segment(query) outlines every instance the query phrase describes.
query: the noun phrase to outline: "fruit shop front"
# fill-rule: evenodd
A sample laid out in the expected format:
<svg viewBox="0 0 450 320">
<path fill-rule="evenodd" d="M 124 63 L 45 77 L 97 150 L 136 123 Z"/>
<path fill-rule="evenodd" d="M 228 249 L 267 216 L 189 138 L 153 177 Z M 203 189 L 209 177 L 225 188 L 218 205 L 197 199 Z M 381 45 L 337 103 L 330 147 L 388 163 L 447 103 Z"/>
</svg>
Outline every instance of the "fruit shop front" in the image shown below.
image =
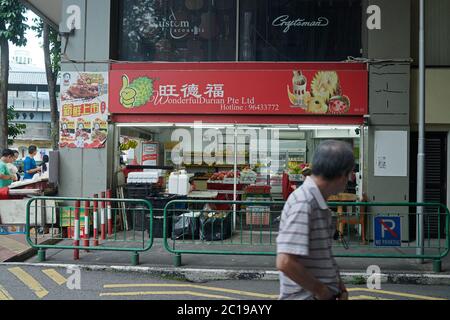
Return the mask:
<svg viewBox="0 0 450 320">
<path fill-rule="evenodd" d="M 294 189 L 290 186 L 302 184 L 315 148 L 324 139 L 341 139 L 350 143 L 355 151 L 355 156 L 359 165 L 363 138 L 363 117 L 367 112 L 367 76 L 366 65 L 353 63 L 177 63 L 137 64 L 114 64 L 110 72 L 110 106 L 111 118 L 116 127 L 118 142 L 114 145 L 120 145 L 120 160 L 115 163 L 131 170 L 150 170 L 140 177 L 133 174 L 117 184 L 158 182 L 162 185 L 159 191 L 195 199 L 247 200 L 254 196 L 272 200 L 283 200 Z M 361 179 L 357 179 L 348 186 L 348 192 L 354 193 L 361 192 Z M 172 183 L 175 174 L 181 182 L 176 187 Z"/>
</svg>

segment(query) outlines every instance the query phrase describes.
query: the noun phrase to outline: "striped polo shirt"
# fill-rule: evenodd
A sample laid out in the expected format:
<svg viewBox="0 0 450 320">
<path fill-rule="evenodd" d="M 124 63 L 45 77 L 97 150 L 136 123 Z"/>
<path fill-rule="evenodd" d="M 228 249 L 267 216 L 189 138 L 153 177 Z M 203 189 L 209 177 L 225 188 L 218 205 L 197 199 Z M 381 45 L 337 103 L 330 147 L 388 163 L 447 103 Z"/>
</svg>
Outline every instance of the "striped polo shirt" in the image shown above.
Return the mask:
<svg viewBox="0 0 450 320">
<path fill-rule="evenodd" d="M 279 232 L 277 239 L 277 252 L 296 255 L 298 259 L 308 271 L 312 273 L 317 279 L 328 286 L 332 292 L 338 293 L 338 275 L 339 271 L 336 263 L 332 255 L 332 241 L 335 230 L 335 226 L 333 226 L 331 212 L 319 189 L 311 177 L 307 177 L 303 185 L 295 190 L 289 197 L 283 209 L 281 217 Z M 313 294 L 304 289 L 280 271 L 280 299 L 295 299 L 306 300 L 313 299 Z"/>
</svg>

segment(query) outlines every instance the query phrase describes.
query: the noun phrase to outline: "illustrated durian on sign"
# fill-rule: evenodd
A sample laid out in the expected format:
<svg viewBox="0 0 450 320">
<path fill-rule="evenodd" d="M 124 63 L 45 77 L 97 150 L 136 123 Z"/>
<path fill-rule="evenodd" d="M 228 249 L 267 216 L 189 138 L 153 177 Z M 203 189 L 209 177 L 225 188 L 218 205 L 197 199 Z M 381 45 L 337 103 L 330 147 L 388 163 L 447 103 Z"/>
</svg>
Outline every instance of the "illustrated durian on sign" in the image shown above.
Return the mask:
<svg viewBox="0 0 450 320">
<path fill-rule="evenodd" d="M 342 94 L 342 90 L 340 84 L 339 77 L 336 71 L 317 71 L 310 84 L 310 91 L 307 90 L 307 80 L 301 71 L 293 71 L 294 76 L 292 80 L 293 84 L 293 92 L 287 84 L 287 91 L 291 107 L 299 107 L 308 113 L 323 114 L 344 114 L 348 112 L 350 108 L 350 98 L 347 96 Z"/>
<path fill-rule="evenodd" d="M 337 73 L 334 71 L 318 71 L 315 76 L 311 83 L 311 91 L 314 97 L 320 97 L 324 98 L 327 102 L 333 96 L 337 94 L 339 85 L 339 79 Z"/>
<path fill-rule="evenodd" d="M 127 75 L 122 75 L 122 87 L 120 91 L 120 102 L 124 107 L 129 109 L 139 107 L 144 105 L 149 102 L 153 95 L 153 79 L 146 77 L 140 77 L 135 79 L 130 83 L 129 79 Z"/>
</svg>

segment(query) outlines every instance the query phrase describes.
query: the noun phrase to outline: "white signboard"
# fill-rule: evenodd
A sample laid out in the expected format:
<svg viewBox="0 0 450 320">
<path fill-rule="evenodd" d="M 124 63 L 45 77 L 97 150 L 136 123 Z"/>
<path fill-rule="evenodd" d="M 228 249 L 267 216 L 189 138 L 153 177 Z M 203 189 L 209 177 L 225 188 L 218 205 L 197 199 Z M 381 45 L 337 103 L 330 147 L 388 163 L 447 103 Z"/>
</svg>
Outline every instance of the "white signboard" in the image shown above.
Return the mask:
<svg viewBox="0 0 450 320">
<path fill-rule="evenodd" d="M 407 164 L 408 138 L 407 131 L 376 131 L 375 134 L 374 171 L 374 176 L 382 176 L 405 177 L 407 176 L 408 162 Z"/>
</svg>

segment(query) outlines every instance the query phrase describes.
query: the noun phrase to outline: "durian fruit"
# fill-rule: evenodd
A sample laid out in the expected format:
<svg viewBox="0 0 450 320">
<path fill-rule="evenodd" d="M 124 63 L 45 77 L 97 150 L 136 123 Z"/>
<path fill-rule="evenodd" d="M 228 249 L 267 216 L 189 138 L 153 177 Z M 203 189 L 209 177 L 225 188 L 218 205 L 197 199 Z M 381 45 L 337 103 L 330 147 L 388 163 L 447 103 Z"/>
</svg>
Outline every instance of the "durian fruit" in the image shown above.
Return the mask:
<svg viewBox="0 0 450 320">
<path fill-rule="evenodd" d="M 317 96 L 315 97 L 314 97 L 310 100 L 307 111 L 311 113 L 322 114 L 323 114 L 327 113 L 328 109 L 328 107 L 326 103 L 324 98 Z"/>
<path fill-rule="evenodd" d="M 334 71 L 318 71 L 311 83 L 311 89 L 313 96 L 318 97 L 322 97 L 327 101 L 338 91 L 339 83 L 339 79 L 337 73 Z"/>
<path fill-rule="evenodd" d="M 129 85 L 129 88 L 134 89 L 136 92 L 135 100 L 133 104 L 134 107 L 137 107 L 142 106 L 149 102 L 150 99 L 153 95 L 153 80 L 149 78 L 145 77 L 141 77 L 136 79 Z"/>
</svg>

